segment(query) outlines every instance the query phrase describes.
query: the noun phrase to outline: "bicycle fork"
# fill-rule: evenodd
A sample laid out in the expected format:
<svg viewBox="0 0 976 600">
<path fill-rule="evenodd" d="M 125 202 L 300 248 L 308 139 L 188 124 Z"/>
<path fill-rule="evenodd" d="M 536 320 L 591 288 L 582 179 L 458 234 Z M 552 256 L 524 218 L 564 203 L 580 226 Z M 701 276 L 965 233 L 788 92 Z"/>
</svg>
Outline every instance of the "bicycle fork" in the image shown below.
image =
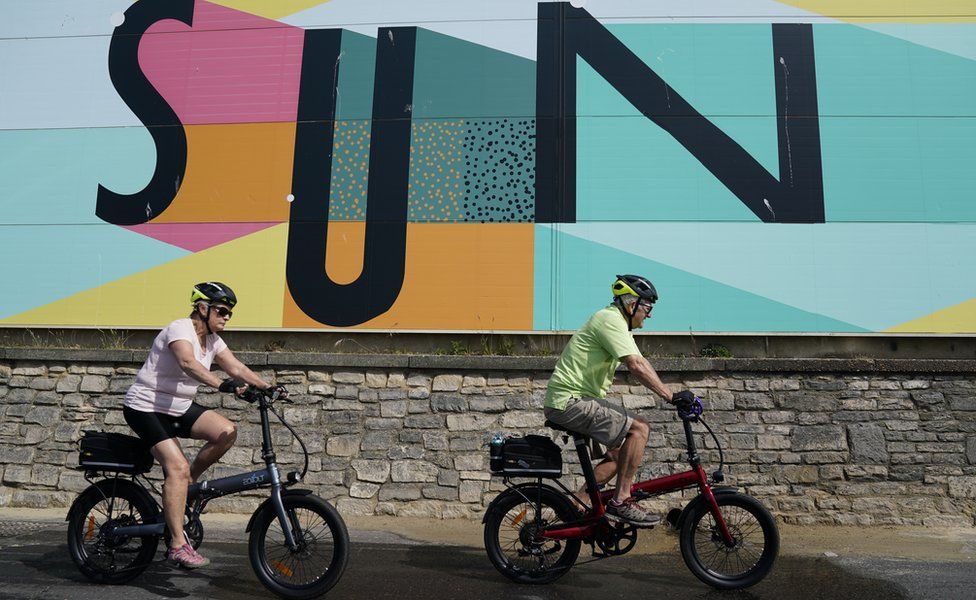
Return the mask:
<svg viewBox="0 0 976 600">
<path fill-rule="evenodd" d="M 295 552 L 299 549 L 295 534 L 301 530 L 297 521 L 297 516 L 291 515 L 295 518 L 290 518 L 286 512 L 282 498 L 282 487 L 277 468 L 270 469 L 272 480 L 271 503 L 274 509 L 285 539 L 285 541 L 291 551 Z"/>
<path fill-rule="evenodd" d="M 700 491 L 706 502 L 710 513 L 711 513 L 720 532 L 724 543 L 730 548 L 734 546 L 736 542 L 729 529 L 711 487 L 707 482 L 707 477 L 704 471 L 700 465 L 696 465 L 695 470 L 699 478 L 700 484 Z"/>
</svg>

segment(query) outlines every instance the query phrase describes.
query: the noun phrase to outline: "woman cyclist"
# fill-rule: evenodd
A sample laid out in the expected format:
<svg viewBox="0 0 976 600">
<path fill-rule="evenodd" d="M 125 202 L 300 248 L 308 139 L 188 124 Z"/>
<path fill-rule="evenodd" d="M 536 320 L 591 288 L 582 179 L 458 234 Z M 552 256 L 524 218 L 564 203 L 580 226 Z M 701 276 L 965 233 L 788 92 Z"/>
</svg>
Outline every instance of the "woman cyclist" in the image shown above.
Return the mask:
<svg viewBox="0 0 976 600">
<path fill-rule="evenodd" d="M 223 331 L 237 302 L 234 292 L 227 285 L 217 282 L 205 282 L 195 285 L 191 293 L 192 312 L 189 317 L 172 322 L 157 335 L 147 359 L 125 397 L 123 411 L 126 422 L 147 445 L 164 470 L 164 483 L 162 493 L 164 518 L 172 537 L 166 558 L 175 565 L 190 569 L 206 566 L 210 562 L 194 550 L 184 537 L 183 520 L 188 486 L 229 450 L 236 440 L 237 426 L 225 417 L 192 401 L 200 382 L 226 392 L 242 393 L 248 383 L 265 390 L 271 386 L 237 359 L 217 333 Z M 191 465 L 188 461 L 177 438 L 206 440 Z M 209 370 L 213 361 L 231 378 L 223 381 Z"/>
</svg>

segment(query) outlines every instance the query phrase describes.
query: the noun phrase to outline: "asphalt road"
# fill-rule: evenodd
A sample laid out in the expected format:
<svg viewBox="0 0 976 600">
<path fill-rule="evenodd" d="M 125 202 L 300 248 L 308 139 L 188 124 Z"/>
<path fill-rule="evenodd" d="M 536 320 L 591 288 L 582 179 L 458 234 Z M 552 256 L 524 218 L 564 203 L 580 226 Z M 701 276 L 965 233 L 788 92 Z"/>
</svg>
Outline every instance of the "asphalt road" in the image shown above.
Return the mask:
<svg viewBox="0 0 976 600">
<path fill-rule="evenodd" d="M 510 583 L 494 570 L 481 548 L 411 542 L 390 534 L 353 532 L 349 565 L 340 583 L 325 597 L 332 599 L 387 599 L 403 600 L 441 598 L 528 600 L 652 597 L 656 599 L 794 599 L 970 599 L 976 586 L 976 570 L 970 562 L 932 562 L 870 558 L 780 557 L 772 573 L 759 585 L 742 592 L 719 592 L 705 586 L 692 576 L 677 554 L 628 555 L 582 564 L 589 559 L 586 547 L 574 569 L 556 583 L 545 586 L 527 586 Z M 142 576 L 125 586 L 101 586 L 88 583 L 70 560 L 65 543 L 64 525 L 51 523 L 5 528 L 0 539 L 0 598 L 13 600 L 206 598 L 219 600 L 272 598 L 251 573 L 244 541 L 205 541 L 201 551 L 214 562 L 207 569 L 188 573 L 156 561 Z"/>
</svg>

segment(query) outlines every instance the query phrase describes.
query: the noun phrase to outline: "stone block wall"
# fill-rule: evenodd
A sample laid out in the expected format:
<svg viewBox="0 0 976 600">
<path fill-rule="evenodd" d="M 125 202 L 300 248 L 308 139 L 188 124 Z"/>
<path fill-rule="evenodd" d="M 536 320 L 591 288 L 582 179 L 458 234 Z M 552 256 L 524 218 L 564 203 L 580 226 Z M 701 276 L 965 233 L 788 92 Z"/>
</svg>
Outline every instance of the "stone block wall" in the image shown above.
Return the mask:
<svg viewBox="0 0 976 600">
<path fill-rule="evenodd" d="M 690 388 L 706 400 L 706 417 L 724 447 L 727 481 L 762 499 L 782 520 L 795 523 L 973 525 L 976 517 L 976 388 L 971 361 L 832 361 L 663 359 L 652 361 L 672 388 Z M 285 418 L 302 434 L 312 458 L 304 486 L 335 502 L 344 514 L 478 518 L 502 484 L 487 471 L 487 441 L 493 432 L 554 434 L 543 426 L 542 404 L 553 359 L 544 358 L 279 355 L 258 353 L 241 358 L 289 388 L 293 402 L 281 405 Z M 0 506 L 66 507 L 87 484 L 77 465 L 77 440 L 86 428 L 129 433 L 121 414 L 122 398 L 138 369 L 140 356 L 90 352 L 82 357 L 62 350 L 18 355 L 8 348 L 0 366 Z M 682 428 L 672 410 L 621 371 L 608 399 L 653 424 L 641 476 L 657 476 L 684 470 Z M 197 401 L 238 423 L 238 441 L 210 475 L 219 476 L 260 468 L 260 428 L 255 407 L 201 386 Z M 301 469 L 301 450 L 284 427 L 274 426 L 273 436 L 283 470 Z M 215 500 L 211 510 L 250 511 L 261 498 L 255 493 Z M 711 439 L 698 436 L 702 457 L 708 472 L 718 465 L 718 454 Z M 564 450 L 570 488 L 582 482 L 571 443 Z M 681 506 L 693 493 L 648 501 L 650 508 Z M 189 441 L 183 445 L 192 451 L 200 443 Z"/>
</svg>

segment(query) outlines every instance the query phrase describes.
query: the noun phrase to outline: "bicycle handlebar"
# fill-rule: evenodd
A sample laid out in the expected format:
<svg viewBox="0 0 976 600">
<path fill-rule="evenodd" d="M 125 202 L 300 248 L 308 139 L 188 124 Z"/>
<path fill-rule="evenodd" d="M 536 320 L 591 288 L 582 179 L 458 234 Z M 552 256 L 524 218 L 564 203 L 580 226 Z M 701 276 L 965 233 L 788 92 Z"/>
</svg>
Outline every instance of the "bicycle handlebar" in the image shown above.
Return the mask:
<svg viewBox="0 0 976 600">
<path fill-rule="evenodd" d="M 684 420 L 695 421 L 704 413 L 704 407 L 701 401 L 701 398 L 696 396 L 693 402 L 676 402 L 674 405 L 679 417 Z"/>
<path fill-rule="evenodd" d="M 240 398 L 252 404 L 264 397 L 268 398 L 273 402 L 287 399 L 287 395 L 281 395 L 286 391 L 283 387 L 278 385 L 270 387 L 266 389 L 260 389 L 253 385 L 249 384 L 246 389 L 242 394 Z"/>
</svg>

